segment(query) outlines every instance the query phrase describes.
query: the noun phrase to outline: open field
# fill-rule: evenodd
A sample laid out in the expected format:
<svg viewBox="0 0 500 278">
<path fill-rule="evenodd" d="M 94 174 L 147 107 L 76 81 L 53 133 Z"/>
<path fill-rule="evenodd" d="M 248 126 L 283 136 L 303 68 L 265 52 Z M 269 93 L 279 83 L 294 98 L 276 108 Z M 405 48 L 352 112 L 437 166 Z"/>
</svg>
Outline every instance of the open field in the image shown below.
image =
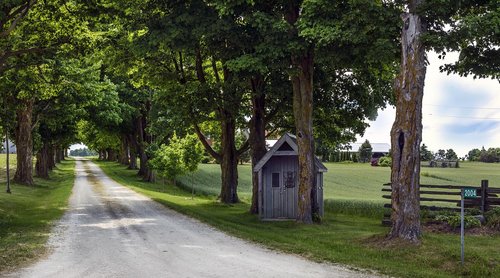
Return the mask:
<svg viewBox="0 0 500 278">
<path fill-rule="evenodd" d="M 389 172 L 389 168 L 371 168 L 365 165 L 357 165 L 329 164 L 330 175 L 338 181 L 330 183 L 329 197 L 347 204 L 354 203 L 353 207 L 358 210 L 358 214 L 353 213 L 345 214 L 329 205 L 325 207 L 324 222 L 320 225 L 301 225 L 292 221 L 276 222 L 260 222 L 255 215 L 248 214 L 249 204 L 245 202 L 233 205 L 224 205 L 217 202 L 214 196 L 196 196 L 192 200 L 190 192 L 160 181 L 152 184 L 140 181 L 136 175 L 136 171 L 131 171 L 116 163 L 96 161 L 104 171 L 117 181 L 167 206 L 205 222 L 236 236 L 265 245 L 271 248 L 301 255 L 316 260 L 350 265 L 355 268 L 372 269 L 384 274 L 400 277 L 500 277 L 500 236 L 466 236 L 466 263 L 464 267 L 460 267 L 460 239 L 458 234 L 445 234 L 425 233 L 422 245 L 418 247 L 400 246 L 381 246 L 380 241 L 389 229 L 380 225 L 380 218 L 367 211 L 356 203 L 365 201 L 383 202 L 380 198 L 381 183 L 385 182 Z M 218 165 L 202 165 L 197 174 L 192 178 L 200 184 L 210 184 L 205 193 L 218 192 L 219 183 L 217 173 Z M 354 187 L 349 180 L 351 175 L 355 175 L 354 181 L 375 180 L 366 185 L 371 190 L 365 190 L 364 186 Z M 240 187 L 240 195 L 249 198 L 249 183 Z M 337 200 L 335 194 L 336 190 L 345 190 L 344 194 Z M 246 180 L 244 172 L 240 172 L 240 182 Z M 425 177 L 431 181 L 441 180 L 439 178 Z M 354 199 L 364 192 L 360 199 Z M 240 169 L 250 169 L 245 165 Z"/>
<path fill-rule="evenodd" d="M 373 167 L 368 164 L 354 163 L 324 163 L 329 170 L 324 176 L 324 187 L 325 199 L 366 201 L 377 203 L 382 203 L 386 202 L 382 197 L 382 185 L 390 181 L 390 168 L 386 167 Z M 473 162 L 460 162 L 460 168 L 421 168 L 421 184 L 448 184 L 480 186 L 481 179 L 488 179 L 491 187 L 500 187 L 500 164 L 493 164 Z M 179 178 L 180 182 L 188 187 L 194 185 L 197 192 L 202 194 L 213 195 L 218 195 L 220 192 L 220 167 L 216 164 L 200 164 L 198 169 L 195 173 Z M 244 200 L 248 200 L 251 196 L 251 166 L 248 164 L 238 166 L 239 176 L 238 194 Z"/>
<path fill-rule="evenodd" d="M 0 193 L 0 277 L 2 271 L 16 267 L 25 263 L 44 254 L 46 250 L 45 244 L 48 238 L 50 230 L 54 221 L 58 220 L 64 212 L 72 188 L 74 177 L 74 161 L 68 160 L 56 165 L 58 166 L 50 175 L 50 180 L 35 179 L 36 186 L 30 187 L 16 184 L 12 184 L 12 194 L 5 193 L 3 182 Z"/>
<path fill-rule="evenodd" d="M 6 154 L 0 154 L 0 183 L 2 183 L 6 182 Z M 17 155 L 15 154 L 10 154 L 9 158 L 10 170 L 11 178 L 12 178 L 15 172 L 16 165 L 17 161 Z"/>
</svg>

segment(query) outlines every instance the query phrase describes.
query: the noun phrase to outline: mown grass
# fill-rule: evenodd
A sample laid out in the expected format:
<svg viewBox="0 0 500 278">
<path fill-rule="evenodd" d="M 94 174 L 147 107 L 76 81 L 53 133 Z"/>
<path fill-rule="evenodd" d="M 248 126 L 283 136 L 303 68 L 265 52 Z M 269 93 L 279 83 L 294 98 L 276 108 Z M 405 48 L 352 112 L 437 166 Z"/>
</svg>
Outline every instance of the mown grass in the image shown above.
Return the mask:
<svg viewBox="0 0 500 278">
<path fill-rule="evenodd" d="M 52 172 L 49 180 L 35 179 L 36 186 L 32 187 L 16 184 L 12 184 L 12 194 L 7 194 L 3 188 L 0 192 L 0 273 L 17 267 L 33 260 L 46 252 L 46 243 L 53 223 L 61 217 L 64 213 L 74 180 L 74 160 L 67 160 L 57 165 L 57 169 Z"/>
<path fill-rule="evenodd" d="M 324 198 L 332 200 L 335 205 L 345 211 L 349 208 L 352 201 L 359 205 L 375 207 L 379 214 L 384 203 L 389 203 L 388 199 L 383 199 L 382 185 L 390 181 L 390 167 L 373 167 L 366 163 L 324 163 L 329 170 L 324 175 Z M 431 168 L 425 167 L 421 168 L 421 184 L 430 184 L 437 185 L 447 184 L 480 186 L 481 179 L 488 179 L 491 187 L 500 187 L 500 164 L 461 162 L 459 168 Z M 191 174 L 178 178 L 179 184 L 189 190 L 194 183 L 195 192 L 199 194 L 217 196 L 220 192 L 220 166 L 216 164 L 200 164 L 198 170 Z M 238 165 L 239 176 L 238 193 L 243 201 L 249 202 L 251 195 L 251 168 L 250 164 Z M 455 203 L 439 203 L 423 202 L 423 205 L 455 206 Z M 440 196 L 440 198 L 450 198 L 457 199 L 457 196 Z"/>
<path fill-rule="evenodd" d="M 0 154 L 0 183 L 2 183 L 6 182 L 6 154 Z M 17 159 L 17 155 L 15 154 L 10 154 L 9 156 L 9 160 L 10 172 L 12 178 L 14 174 L 16 169 Z"/>
<path fill-rule="evenodd" d="M 372 195 L 367 194 L 360 200 L 348 199 L 358 196 L 358 193 L 344 193 L 344 198 L 326 202 L 324 220 L 321 225 L 302 225 L 293 221 L 277 222 L 261 222 L 255 216 L 248 213 L 249 205 L 245 202 L 233 205 L 224 205 L 217 202 L 213 196 L 198 195 L 192 200 L 190 192 L 171 185 L 164 185 L 160 182 L 151 184 L 140 181 L 136 175 L 136 171 L 127 170 L 119 164 L 106 162 L 97 162 L 105 172 L 117 181 L 167 206 L 205 222 L 231 234 L 275 249 L 297 254 L 319 261 L 324 261 L 349 265 L 354 268 L 371 269 L 384 274 L 401 277 L 500 277 L 500 236 L 466 236 L 466 263 L 463 268 L 460 264 L 460 240 L 458 234 L 449 235 L 425 233 L 421 246 L 415 247 L 398 244 L 390 247 L 380 243 L 389 229 L 380 225 L 380 212 L 377 205 L 376 195 L 380 194 L 380 180 L 376 181 L 378 189 L 373 191 Z M 365 174 L 364 180 L 371 180 L 371 176 Z M 219 186 L 218 182 L 211 187 L 215 188 Z M 201 171 L 207 167 L 202 165 Z M 331 193 L 335 194 L 335 190 L 331 189 Z M 355 178 L 363 180 L 360 176 Z"/>
</svg>

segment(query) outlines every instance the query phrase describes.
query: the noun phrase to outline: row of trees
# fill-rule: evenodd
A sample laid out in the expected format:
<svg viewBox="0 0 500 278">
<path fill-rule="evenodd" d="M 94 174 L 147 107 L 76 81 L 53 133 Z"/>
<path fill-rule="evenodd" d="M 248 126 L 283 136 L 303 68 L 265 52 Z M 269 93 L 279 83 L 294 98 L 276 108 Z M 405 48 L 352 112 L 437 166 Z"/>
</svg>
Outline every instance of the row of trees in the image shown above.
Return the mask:
<svg viewBox="0 0 500 278">
<path fill-rule="evenodd" d="M 181 138 L 194 133 L 207 152 L 221 165 L 221 201 L 225 203 L 239 202 L 237 160 L 249 149 L 254 164 L 266 153 L 265 137 L 285 131 L 296 132 L 299 149 L 299 222 L 310 223 L 317 207 L 314 192 L 314 137 L 320 139 L 323 145 L 341 145 L 353 139 L 366 128 L 365 119 L 375 117 L 377 110 L 392 102 L 396 104 L 396 118 L 391 135 L 392 140 L 393 228 L 389 236 L 417 242 L 420 236 L 418 185 L 419 150 L 421 139 L 421 110 L 427 50 L 433 49 L 443 54 L 449 50 L 462 50 L 459 62 L 443 67 L 445 71 L 499 78 L 496 61 L 498 40 L 495 27 L 497 1 L 370 1 L 216 1 L 97 0 L 92 2 L 73 0 L 38 1 L 34 0 L 6 0 L 0 15 L 0 71 L 4 126 L 15 140 L 18 150 L 16 181 L 32 185 L 31 169 L 33 149 L 41 166 L 37 174 L 44 176 L 44 164 L 72 142 L 82 141 L 104 159 L 117 160 L 138 172 L 147 182 L 155 180 L 150 161 L 158 157 L 168 157 L 168 144 L 175 145 L 174 133 Z M 257 180 L 255 176 L 251 212 L 257 212 Z"/>
<path fill-rule="evenodd" d="M 477 161 L 489 163 L 498 162 L 500 162 L 500 148 L 489 148 L 486 150 L 483 146 L 481 150 L 477 149 L 473 149 L 467 153 L 467 159 L 470 161 Z"/>
<path fill-rule="evenodd" d="M 450 160 L 455 161 L 459 159 L 457 154 L 456 153 L 453 149 L 449 149 L 445 150 L 444 149 L 440 149 L 436 152 L 435 153 L 427 149 L 429 148 L 424 144 L 422 144 L 420 148 L 420 160 L 422 161 L 443 160 Z"/>
<path fill-rule="evenodd" d="M 79 156 L 84 157 L 89 156 L 93 156 L 97 155 L 97 153 L 93 151 L 88 149 L 89 148 L 82 148 L 78 149 L 70 150 L 69 154 L 70 156 L 74 156 L 78 157 Z"/>
</svg>

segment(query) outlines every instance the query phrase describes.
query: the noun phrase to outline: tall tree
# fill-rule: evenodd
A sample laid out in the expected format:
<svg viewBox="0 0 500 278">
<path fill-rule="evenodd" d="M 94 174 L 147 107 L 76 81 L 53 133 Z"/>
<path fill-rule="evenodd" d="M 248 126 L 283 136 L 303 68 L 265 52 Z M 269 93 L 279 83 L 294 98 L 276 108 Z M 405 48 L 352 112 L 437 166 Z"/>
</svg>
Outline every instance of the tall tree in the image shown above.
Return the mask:
<svg viewBox="0 0 500 278">
<path fill-rule="evenodd" d="M 369 162 L 372 156 L 372 147 L 369 141 L 368 140 L 364 140 L 366 141 L 360 146 L 359 150 L 359 154 L 361 162 Z"/>
<path fill-rule="evenodd" d="M 392 227 L 387 239 L 400 239 L 414 243 L 419 243 L 421 234 L 419 189 L 420 161 L 419 148 L 422 136 L 422 101 L 426 68 L 426 49 L 432 49 L 438 52 L 443 56 L 449 51 L 460 51 L 459 59 L 454 63 L 446 65 L 440 69 L 449 73 L 454 72 L 464 75 L 471 74 L 478 78 L 490 77 L 498 79 L 500 37 L 498 27 L 498 1 L 492 0 L 446 1 L 419 0 L 407 0 L 406 5 L 406 12 L 402 15 L 403 23 L 401 42 L 402 50 L 400 74 L 395 83 L 396 109 L 396 118 L 391 131 L 391 137 L 393 164 L 391 175 L 392 189 Z"/>
<path fill-rule="evenodd" d="M 419 151 L 422 135 L 422 104 L 424 84 L 426 69 L 426 54 L 422 38 L 426 28 L 423 18 L 418 14 L 417 8 L 424 0 L 408 0 L 408 11 L 402 15 L 403 25 L 401 36 L 401 44 L 402 50 L 400 74 L 395 83 L 396 107 L 396 117 L 391 132 L 392 168 L 391 174 L 392 192 L 392 227 L 388 238 L 400 238 L 412 242 L 418 242 L 421 236 L 420 219 L 420 200 L 419 196 L 420 176 L 420 160 Z"/>
</svg>

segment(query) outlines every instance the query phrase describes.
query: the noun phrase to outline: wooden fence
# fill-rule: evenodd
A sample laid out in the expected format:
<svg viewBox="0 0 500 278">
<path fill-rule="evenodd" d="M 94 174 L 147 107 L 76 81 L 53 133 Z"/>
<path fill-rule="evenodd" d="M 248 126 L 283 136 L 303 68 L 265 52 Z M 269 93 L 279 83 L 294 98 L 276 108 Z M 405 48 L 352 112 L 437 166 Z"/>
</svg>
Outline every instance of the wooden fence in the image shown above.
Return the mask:
<svg viewBox="0 0 500 278">
<path fill-rule="evenodd" d="M 491 209 L 496 206 L 500 206 L 500 199 L 497 194 L 500 194 L 500 188 L 490 188 L 488 180 L 482 180 L 480 187 L 476 186 L 458 185 L 430 185 L 420 184 L 420 201 L 426 203 L 420 206 L 422 210 L 429 210 L 434 211 L 443 210 L 460 211 L 460 207 L 461 189 L 465 187 L 470 188 L 475 188 L 477 191 L 478 198 L 472 199 L 465 199 L 464 204 L 465 208 L 478 208 L 483 213 Z M 385 213 L 381 224 L 387 225 L 391 225 L 390 213 Z M 382 190 L 384 192 L 392 192 L 391 184 L 387 182 Z M 384 195 L 381 197 L 391 200 L 391 195 Z M 391 204 L 384 204 L 384 208 L 391 208 Z M 453 202 L 456 206 L 453 207 Z M 433 205 L 432 203 L 438 203 Z"/>
</svg>

